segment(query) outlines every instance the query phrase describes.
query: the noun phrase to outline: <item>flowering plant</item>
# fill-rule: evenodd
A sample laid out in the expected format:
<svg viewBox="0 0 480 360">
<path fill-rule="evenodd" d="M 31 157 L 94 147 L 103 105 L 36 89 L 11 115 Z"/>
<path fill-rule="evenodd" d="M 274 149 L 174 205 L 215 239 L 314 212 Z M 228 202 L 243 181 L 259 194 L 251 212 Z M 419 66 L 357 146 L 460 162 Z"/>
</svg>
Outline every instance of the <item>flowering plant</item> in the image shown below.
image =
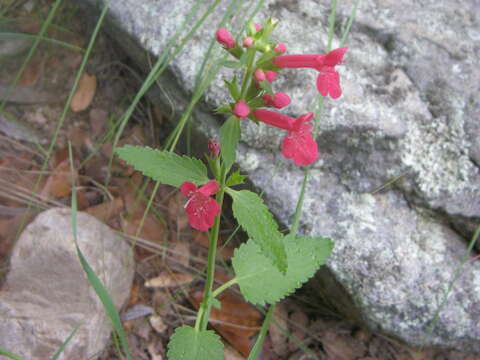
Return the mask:
<svg viewBox="0 0 480 360">
<path fill-rule="evenodd" d="M 216 39 L 234 60 L 229 62 L 229 66 L 242 70 L 242 75 L 225 82 L 232 101 L 217 108 L 216 113 L 229 115 L 220 129 L 219 136 L 220 142 L 209 141 L 207 163 L 211 174 L 204 163 L 198 159 L 143 147 L 125 146 L 116 150 L 119 156 L 140 171 L 161 183 L 178 187 L 186 197 L 185 207 L 191 227 L 201 231 L 209 231 L 210 246 L 204 297 L 193 327 L 185 324 L 176 330 L 169 344 L 168 358 L 172 360 L 212 359 L 223 359 L 223 347 L 217 335 L 207 327 L 212 306 L 218 305 L 216 298 L 225 289 L 237 284 L 246 300 L 258 305 L 270 304 L 261 332 L 249 359 L 255 359 L 267 331 L 275 303 L 294 291 L 312 276 L 325 261 L 333 248 L 333 242 L 328 238 L 304 236 L 298 234 L 300 211 L 296 212 L 292 226 L 288 236 L 281 233 L 275 220 L 260 196 L 248 190 L 236 190 L 235 186 L 243 184 L 246 177 L 237 172 L 232 172 L 237 146 L 241 137 L 240 122 L 247 121 L 265 124 L 287 131 L 282 143 L 282 155 L 298 166 L 308 166 L 314 163 L 319 156 L 315 135 L 312 112 L 293 117 L 277 112 L 290 104 L 291 98 L 283 92 L 273 90 L 272 85 L 283 68 L 313 68 L 319 72 L 316 83 L 319 94 L 336 99 L 341 96 L 340 76 L 334 67 L 342 62 L 347 48 L 341 47 L 325 54 L 285 55 L 287 45 L 274 42 L 270 36 L 278 23 L 270 18 L 264 25 L 249 24 L 243 39 L 239 42 L 223 27 L 216 32 Z M 233 214 L 239 224 L 248 235 L 249 240 L 236 249 L 232 262 L 236 277 L 214 290 L 215 258 L 224 194 L 231 196 Z M 300 197 L 298 209 L 302 207 L 304 186 Z M 308 180 L 308 167 L 306 167 L 305 185 Z"/>
</svg>

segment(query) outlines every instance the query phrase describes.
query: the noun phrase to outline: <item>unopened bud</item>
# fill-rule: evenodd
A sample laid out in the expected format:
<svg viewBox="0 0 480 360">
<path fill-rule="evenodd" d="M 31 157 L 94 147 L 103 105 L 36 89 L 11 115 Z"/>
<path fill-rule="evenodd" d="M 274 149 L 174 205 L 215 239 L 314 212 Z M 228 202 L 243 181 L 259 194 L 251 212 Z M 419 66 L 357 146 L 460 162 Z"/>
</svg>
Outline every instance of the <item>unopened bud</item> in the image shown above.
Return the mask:
<svg viewBox="0 0 480 360">
<path fill-rule="evenodd" d="M 277 73 L 273 71 L 268 71 L 265 73 L 266 79 L 267 81 L 271 83 L 274 81 L 277 75 Z"/>
<path fill-rule="evenodd" d="M 254 73 L 254 77 L 257 82 L 265 81 L 266 79 L 266 75 L 264 71 L 260 69 L 256 69 Z"/>
<path fill-rule="evenodd" d="M 249 107 L 245 102 L 245 101 L 241 99 L 242 100 L 238 100 L 236 104 L 234 105 L 233 112 L 234 115 L 239 118 L 244 118 L 248 116 L 250 112 L 250 108 Z"/>
<path fill-rule="evenodd" d="M 262 97 L 265 102 L 267 106 L 276 107 L 274 108 L 280 109 L 285 107 L 289 105 L 291 101 L 290 97 L 285 93 L 281 92 L 276 92 L 272 98 L 272 96 L 268 94 L 264 94 Z"/>
<path fill-rule="evenodd" d="M 243 46 L 247 48 L 249 48 L 253 45 L 254 41 L 255 40 L 251 37 L 248 37 L 244 38 L 243 42 Z"/>
<path fill-rule="evenodd" d="M 231 49 L 235 47 L 235 41 L 233 37 L 228 30 L 224 28 L 221 28 L 217 30 L 216 35 L 217 42 L 218 42 L 224 46 L 228 49 Z"/>
<path fill-rule="evenodd" d="M 209 139 L 208 144 L 208 149 L 211 157 L 214 158 L 218 157 L 218 156 L 220 152 L 220 145 L 217 141 L 213 139 Z"/>
</svg>

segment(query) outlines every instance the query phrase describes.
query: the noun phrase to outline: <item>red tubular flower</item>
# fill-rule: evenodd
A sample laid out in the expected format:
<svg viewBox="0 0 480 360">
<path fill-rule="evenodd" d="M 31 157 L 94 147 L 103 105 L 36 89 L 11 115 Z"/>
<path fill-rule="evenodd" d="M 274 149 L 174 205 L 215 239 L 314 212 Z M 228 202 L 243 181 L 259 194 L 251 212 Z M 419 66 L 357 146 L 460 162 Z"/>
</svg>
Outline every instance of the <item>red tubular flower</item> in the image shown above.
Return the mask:
<svg viewBox="0 0 480 360">
<path fill-rule="evenodd" d="M 268 124 L 288 131 L 287 135 L 284 139 L 282 145 L 282 153 L 287 158 L 291 158 L 296 165 L 308 165 L 316 161 L 318 157 L 318 147 L 316 142 L 312 136 L 312 124 L 305 124 L 313 118 L 313 113 L 304 114 L 295 119 L 279 113 L 262 109 L 258 109 L 253 112 L 256 119 Z"/>
<path fill-rule="evenodd" d="M 272 98 L 272 96 L 268 94 L 264 94 L 262 97 L 265 102 L 267 106 L 276 107 L 274 108 L 280 109 L 285 107 L 289 105 L 291 101 L 290 97 L 285 93 L 281 92 L 276 92 Z"/>
<path fill-rule="evenodd" d="M 311 133 L 313 126 L 310 124 L 305 124 L 313 118 L 313 113 L 307 113 L 298 117 L 295 122 L 291 131 L 289 131 L 282 144 L 282 153 L 287 158 L 291 158 L 296 165 L 309 165 L 316 161 L 318 157 L 318 147 L 316 142 L 313 138 Z"/>
<path fill-rule="evenodd" d="M 277 75 L 277 73 L 273 71 L 267 71 L 265 72 L 266 80 L 271 83 L 275 80 L 275 79 Z"/>
<path fill-rule="evenodd" d="M 194 184 L 190 182 L 185 182 L 181 184 L 180 191 L 189 198 L 184 207 L 188 215 L 190 226 L 200 231 L 205 231 L 213 226 L 215 217 L 220 213 L 220 206 L 213 198 L 208 197 L 219 191 L 219 184 L 214 180 L 212 180 L 199 188 Z"/>
<path fill-rule="evenodd" d="M 217 42 L 218 42 L 224 46 L 228 49 L 231 49 L 235 47 L 235 40 L 228 30 L 224 28 L 221 28 L 217 30 L 216 35 Z"/>
<path fill-rule="evenodd" d="M 341 96 L 340 78 L 338 73 L 335 69 L 335 66 L 341 63 L 344 55 L 348 49 L 347 46 L 333 50 L 326 55 L 320 54 L 290 55 L 279 56 L 273 59 L 272 61 L 275 66 L 282 68 L 313 68 L 320 72 L 316 82 L 319 93 L 323 96 L 327 96 L 328 94 L 335 99 Z"/>
<path fill-rule="evenodd" d="M 245 102 L 245 101 L 241 99 L 237 101 L 233 108 L 233 114 L 239 118 L 244 118 L 248 116 L 250 112 L 250 108 L 249 107 Z"/>
</svg>

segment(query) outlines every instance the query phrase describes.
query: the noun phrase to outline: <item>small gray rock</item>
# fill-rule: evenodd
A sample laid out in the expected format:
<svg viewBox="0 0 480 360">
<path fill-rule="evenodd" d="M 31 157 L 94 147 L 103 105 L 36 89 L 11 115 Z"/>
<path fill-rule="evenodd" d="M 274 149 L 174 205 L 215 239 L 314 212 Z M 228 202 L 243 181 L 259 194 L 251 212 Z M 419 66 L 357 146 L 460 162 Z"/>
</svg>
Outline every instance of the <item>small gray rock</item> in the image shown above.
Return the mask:
<svg viewBox="0 0 480 360">
<path fill-rule="evenodd" d="M 50 359 L 75 328 L 79 325 L 79 329 L 59 359 L 82 359 L 93 358 L 105 348 L 110 336 L 111 324 L 98 297 L 88 281 L 79 261 L 72 234 L 71 213 L 70 209 L 54 208 L 39 214 L 36 218 L 23 232 L 13 250 L 10 265 L 11 269 L 0 292 L 0 347 L 27 359 Z M 87 260 L 106 287 L 118 310 L 129 297 L 134 271 L 133 256 L 129 245 L 109 228 L 92 216 L 79 212 L 77 218 L 79 247 Z"/>
</svg>

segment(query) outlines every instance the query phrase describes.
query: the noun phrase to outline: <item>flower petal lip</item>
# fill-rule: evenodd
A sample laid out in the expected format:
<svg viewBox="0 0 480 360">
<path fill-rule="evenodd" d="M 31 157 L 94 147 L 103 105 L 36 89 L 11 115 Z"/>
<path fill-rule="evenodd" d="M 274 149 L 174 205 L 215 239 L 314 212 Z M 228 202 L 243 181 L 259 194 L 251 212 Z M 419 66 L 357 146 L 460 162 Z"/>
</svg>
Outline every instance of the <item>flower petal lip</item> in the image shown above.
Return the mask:
<svg viewBox="0 0 480 360">
<path fill-rule="evenodd" d="M 333 70 L 325 71 L 320 72 L 317 78 L 316 84 L 319 92 L 322 96 L 326 96 L 329 94 L 333 99 L 337 99 L 341 96 L 342 92 L 340 85 L 340 80 L 339 73 Z"/>
<path fill-rule="evenodd" d="M 281 54 L 286 52 L 286 45 L 283 43 L 278 43 L 274 49 L 274 51 Z"/>
<path fill-rule="evenodd" d="M 200 231 L 205 231 L 213 226 L 215 217 L 220 213 L 220 208 L 217 202 L 213 199 L 200 193 L 196 193 L 186 205 L 185 209 L 189 217 L 189 224 L 194 228 Z"/>
<path fill-rule="evenodd" d="M 326 54 L 324 58 L 324 65 L 327 66 L 333 67 L 342 63 L 344 54 L 348 51 L 348 47 L 342 47 L 333 50 Z"/>
<path fill-rule="evenodd" d="M 198 189 L 196 185 L 192 183 L 187 181 L 187 182 L 182 183 L 180 187 L 180 190 L 182 194 L 188 197 L 191 197 L 197 190 Z"/>
<path fill-rule="evenodd" d="M 218 192 L 219 190 L 219 184 L 218 182 L 214 180 L 211 180 L 197 190 L 202 194 L 207 196 L 212 195 Z"/>
<path fill-rule="evenodd" d="M 284 139 L 282 143 L 282 153 L 287 158 L 291 158 L 296 165 L 303 166 L 309 165 L 316 161 L 318 157 L 318 146 L 311 133 L 312 125 L 308 124 L 303 124 L 298 131 L 290 131 Z"/>
</svg>

